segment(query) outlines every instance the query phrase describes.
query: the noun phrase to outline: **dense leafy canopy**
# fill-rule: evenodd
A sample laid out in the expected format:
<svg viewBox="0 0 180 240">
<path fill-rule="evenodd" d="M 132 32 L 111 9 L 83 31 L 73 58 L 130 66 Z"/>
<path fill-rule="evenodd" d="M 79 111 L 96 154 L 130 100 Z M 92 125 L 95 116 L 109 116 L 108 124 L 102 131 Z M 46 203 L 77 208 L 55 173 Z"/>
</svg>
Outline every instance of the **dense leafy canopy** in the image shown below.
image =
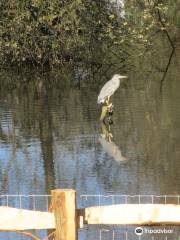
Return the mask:
<svg viewBox="0 0 180 240">
<path fill-rule="evenodd" d="M 180 0 L 171 0 L 167 1 L 159 0 L 125 0 L 123 9 L 118 5 L 109 0 L 60 0 L 1 0 L 0 7 L 1 14 L 0 17 L 1 27 L 0 31 L 1 35 L 0 42 L 0 60 L 1 64 L 14 64 L 19 65 L 28 64 L 35 67 L 39 66 L 43 67 L 47 66 L 49 67 L 58 66 L 66 62 L 82 62 L 87 64 L 106 65 L 110 68 L 112 66 L 117 66 L 132 62 L 131 60 L 137 57 L 143 56 L 146 51 L 151 48 L 154 42 L 154 36 L 158 33 L 166 34 L 171 45 L 175 46 L 178 41 L 179 31 L 176 27 L 180 22 L 180 16 L 177 5 L 180 6 Z"/>
</svg>

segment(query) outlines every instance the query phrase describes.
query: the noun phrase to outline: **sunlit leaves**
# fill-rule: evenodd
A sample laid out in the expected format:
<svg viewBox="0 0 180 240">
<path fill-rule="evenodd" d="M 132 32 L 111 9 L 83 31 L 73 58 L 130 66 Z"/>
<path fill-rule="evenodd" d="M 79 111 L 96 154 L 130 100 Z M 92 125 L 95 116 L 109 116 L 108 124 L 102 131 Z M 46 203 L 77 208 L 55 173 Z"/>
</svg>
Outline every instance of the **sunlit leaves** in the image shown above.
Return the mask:
<svg viewBox="0 0 180 240">
<path fill-rule="evenodd" d="M 180 0 L 157 1 L 151 0 L 125 1 L 125 5 L 122 13 L 119 9 L 108 0 L 103 0 L 99 1 L 93 0 L 31 0 L 27 1 L 23 0 L 19 1 L 15 0 L 2 0 L 0 4 L 1 14 L 0 19 L 1 23 L 0 56 L 0 61 L 4 63 L 12 62 L 27 63 L 34 66 L 38 65 L 43 66 L 52 66 L 61 64 L 66 61 L 99 62 L 106 64 L 124 62 L 135 55 L 137 55 L 152 44 L 154 34 L 158 31 L 164 32 L 167 28 L 171 28 L 175 22 L 178 22 L 180 18 L 177 11 L 176 4 L 180 3 Z M 160 10 L 163 26 L 159 23 L 156 14 Z"/>
</svg>

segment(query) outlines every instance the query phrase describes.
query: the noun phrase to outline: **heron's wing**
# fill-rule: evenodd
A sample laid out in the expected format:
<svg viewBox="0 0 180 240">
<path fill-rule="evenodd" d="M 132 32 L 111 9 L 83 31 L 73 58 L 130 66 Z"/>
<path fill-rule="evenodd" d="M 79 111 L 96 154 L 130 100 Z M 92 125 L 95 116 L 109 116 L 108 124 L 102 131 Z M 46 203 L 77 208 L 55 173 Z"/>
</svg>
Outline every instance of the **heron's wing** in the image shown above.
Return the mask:
<svg viewBox="0 0 180 240">
<path fill-rule="evenodd" d="M 101 100 L 105 100 L 106 98 L 111 96 L 118 88 L 120 84 L 120 81 L 115 81 L 111 80 L 107 82 L 102 88 L 98 97 L 98 104 L 99 102 L 100 104 Z"/>
</svg>

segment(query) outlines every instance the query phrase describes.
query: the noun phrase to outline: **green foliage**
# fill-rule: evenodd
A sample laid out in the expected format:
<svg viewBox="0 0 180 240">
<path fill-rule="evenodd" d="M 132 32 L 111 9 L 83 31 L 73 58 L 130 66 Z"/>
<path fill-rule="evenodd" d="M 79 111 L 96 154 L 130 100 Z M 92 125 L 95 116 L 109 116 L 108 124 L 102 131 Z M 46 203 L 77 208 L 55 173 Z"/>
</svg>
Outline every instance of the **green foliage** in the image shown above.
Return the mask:
<svg viewBox="0 0 180 240">
<path fill-rule="evenodd" d="M 1 64 L 12 64 L 17 65 L 28 64 L 32 66 L 50 67 L 62 65 L 65 62 L 82 62 L 87 64 L 106 65 L 108 69 L 113 66 L 118 68 L 120 64 L 124 66 L 125 62 L 129 62 L 136 56 L 143 55 L 143 52 L 152 46 L 154 36 L 157 31 L 165 31 L 165 27 L 169 28 L 179 23 L 180 15 L 177 7 L 180 0 L 171 0 L 167 1 L 159 0 L 141 0 L 135 1 L 133 0 L 125 1 L 124 16 L 121 12 L 110 0 L 60 0 L 1 0 L 0 5 L 0 60 Z M 157 10 L 161 15 L 161 23 L 158 17 Z M 177 35 L 177 31 L 173 32 Z"/>
<path fill-rule="evenodd" d="M 29 62 L 36 65 L 40 64 L 41 65 L 47 64 L 51 65 L 60 63 L 67 56 L 63 56 L 63 54 L 68 55 L 70 49 L 72 50 L 81 44 L 79 41 L 78 30 L 79 20 L 78 11 L 81 11 L 82 5 L 81 0 L 71 1 L 56 1 L 38 0 L 26 1 L 9 0 L 1 2 L 1 12 L 3 13 L 1 16 L 2 25 L 1 46 L 1 58 L 5 61 L 18 62 Z"/>
<path fill-rule="evenodd" d="M 100 1 L 66 0 L 62 1 L 56 0 L 51 1 L 45 0 L 2 0 L 0 4 L 1 16 L 0 15 L 1 29 L 0 52 L 0 60 L 4 63 L 29 63 L 34 66 L 39 65 L 43 66 L 45 65 L 52 66 L 60 64 L 66 61 L 70 61 L 85 58 L 88 56 L 93 55 L 94 47 L 91 50 L 92 43 L 98 45 L 98 42 L 111 39 L 113 38 L 112 29 L 114 24 L 116 23 L 115 16 L 112 12 L 107 1 Z"/>
</svg>

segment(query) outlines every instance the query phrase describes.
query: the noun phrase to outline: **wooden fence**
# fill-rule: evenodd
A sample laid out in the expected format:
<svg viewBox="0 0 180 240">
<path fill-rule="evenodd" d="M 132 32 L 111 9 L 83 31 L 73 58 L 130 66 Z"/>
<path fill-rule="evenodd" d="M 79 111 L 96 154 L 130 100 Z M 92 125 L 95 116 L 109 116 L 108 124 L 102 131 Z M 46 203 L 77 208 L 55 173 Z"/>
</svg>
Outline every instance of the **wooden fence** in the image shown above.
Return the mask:
<svg viewBox="0 0 180 240">
<path fill-rule="evenodd" d="M 167 203 L 167 196 L 165 196 L 165 202 L 157 204 L 156 203 L 140 204 L 140 196 L 138 204 L 132 204 L 126 203 L 122 204 L 100 205 L 78 209 L 76 203 L 76 191 L 69 189 L 59 189 L 51 191 L 51 203 L 49 207 L 49 212 L 14 208 L 7 206 L 0 206 L 0 231 L 23 231 L 33 229 L 55 229 L 55 240 L 78 240 L 77 232 L 79 227 L 83 227 L 83 224 L 104 224 L 123 225 L 127 224 L 134 225 L 169 225 L 180 225 L 180 211 L 179 196 L 177 196 L 177 204 L 171 204 Z M 87 198 L 88 195 L 83 195 Z"/>
</svg>

